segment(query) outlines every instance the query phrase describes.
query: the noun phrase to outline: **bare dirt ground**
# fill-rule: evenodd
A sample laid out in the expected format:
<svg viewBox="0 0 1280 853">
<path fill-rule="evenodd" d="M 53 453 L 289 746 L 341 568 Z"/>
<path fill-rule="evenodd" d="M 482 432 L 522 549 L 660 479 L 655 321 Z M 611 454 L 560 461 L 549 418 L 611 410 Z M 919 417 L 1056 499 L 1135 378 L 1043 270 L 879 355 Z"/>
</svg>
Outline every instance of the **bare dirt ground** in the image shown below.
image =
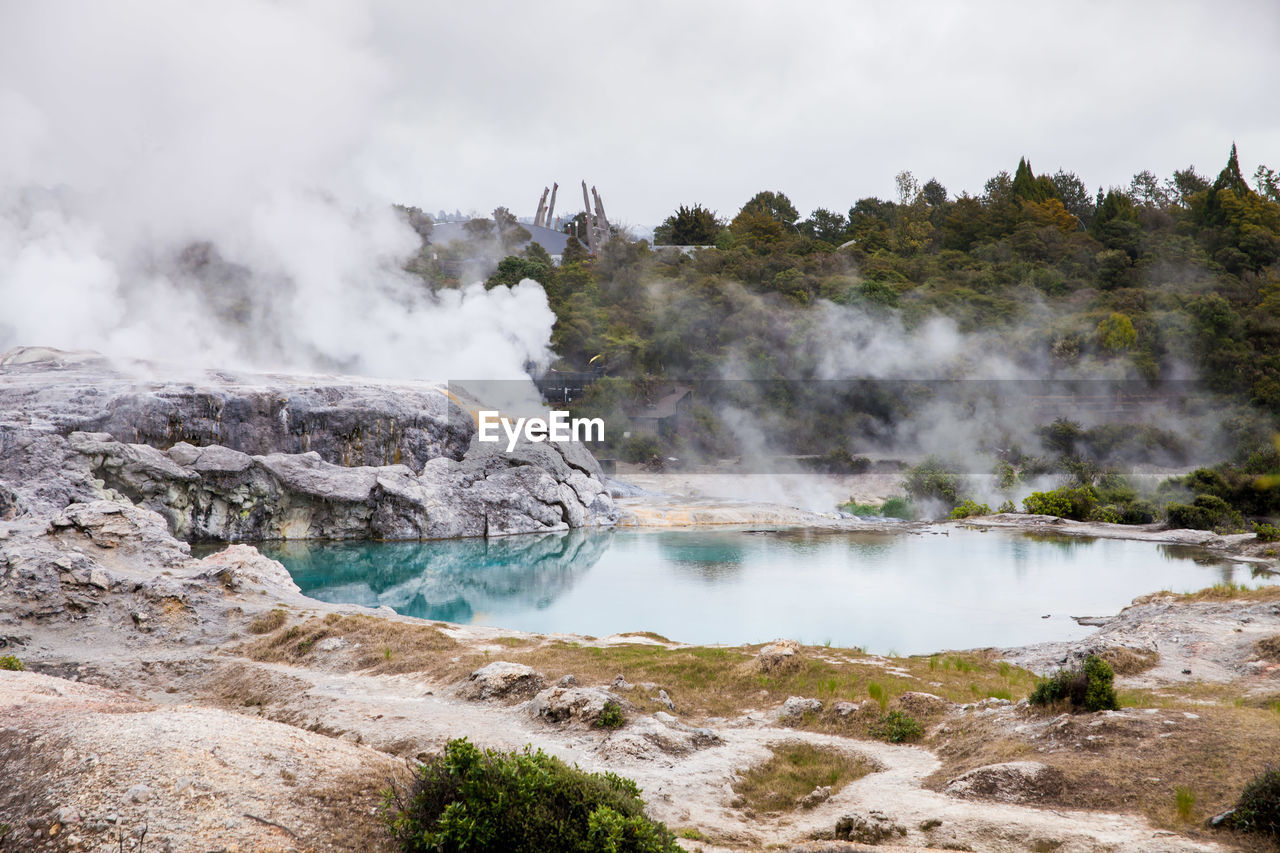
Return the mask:
<svg viewBox="0 0 1280 853">
<path fill-rule="evenodd" d="M 613 770 L 638 781 L 654 815 L 682 834 L 690 851 L 912 849 L 994 851 L 1204 851 L 1260 849 L 1256 843 L 1202 828 L 1280 748 L 1280 663 L 1267 655 L 1267 639 L 1280 635 L 1280 598 L 1267 594 L 1150 598 L 1116 616 L 1085 642 L 985 653 L 896 660 L 836 649 L 797 648 L 777 659 L 758 647 L 698 649 L 636 634 L 593 640 L 432 623 L 304 598 L 280 566 L 239 545 L 197 562 L 155 539 L 163 524 L 143 510 L 104 510 L 60 527 L 1 522 L 0 639 L 32 672 L 0 672 L 0 819 L 9 826 L 2 850 L 377 850 L 388 845 L 377 812 L 380 789 L 412 759 L 462 735 L 490 748 L 517 749 L 531 744 L 592 770 Z M 742 808 L 731 786 L 740 773 L 768 758 L 770 745 L 796 738 L 865 756 L 881 768 L 810 807 L 763 814 Z M 1046 713 L 989 694 L 1025 695 L 1033 679 L 1019 665 L 1041 673 L 1088 650 L 1116 655 L 1125 709 L 1087 716 Z M 482 701 L 462 695 L 471 673 L 498 660 L 531 666 L 544 689 L 566 683 L 558 698 L 500 689 Z M 879 716 L 871 684 L 880 685 L 887 707 L 911 709 L 927 726 L 916 745 L 891 745 L 869 736 L 869 722 Z M 567 701 L 574 690 L 615 699 L 626 709 L 627 724 L 613 732 L 596 727 Z M 1189 813 L 1174 810 L 1176 788 L 1195 794 Z M 819 702 L 789 714 L 790 696 Z M 839 824 L 854 841 L 831 840 Z"/>
</svg>

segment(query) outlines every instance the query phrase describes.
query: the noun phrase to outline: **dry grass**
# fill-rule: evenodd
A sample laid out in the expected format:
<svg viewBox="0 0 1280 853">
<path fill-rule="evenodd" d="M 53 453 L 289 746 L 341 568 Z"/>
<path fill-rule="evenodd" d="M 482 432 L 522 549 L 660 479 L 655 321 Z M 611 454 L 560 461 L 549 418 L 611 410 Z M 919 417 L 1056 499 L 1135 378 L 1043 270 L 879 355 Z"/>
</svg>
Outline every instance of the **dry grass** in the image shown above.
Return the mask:
<svg viewBox="0 0 1280 853">
<path fill-rule="evenodd" d="M 1274 709 L 1229 701 L 1207 706 L 1204 698 L 1182 699 L 1166 694 L 1156 697 L 1162 710 L 1156 714 L 1082 714 L 1069 717 L 1061 726 L 1051 717 L 1030 712 L 1019 713 L 1012 722 L 1031 724 L 1026 732 L 1014 732 L 1010 719 L 966 717 L 948 722 L 949 731 L 926 744 L 943 758 L 943 767 L 929 779 L 929 787 L 940 788 L 959 774 L 982 765 L 1013 760 L 1034 760 L 1053 766 L 1067 775 L 1068 783 L 1062 795 L 1042 805 L 1139 813 L 1163 828 L 1210 837 L 1200 826 L 1207 818 L 1231 807 L 1246 783 L 1280 752 L 1280 729 Z"/>
<path fill-rule="evenodd" d="M 887 705 L 906 692 L 928 691 L 952 702 L 968 702 L 993 696 L 1015 700 L 1028 694 L 1035 684 L 1035 675 L 983 653 L 948 654 L 944 656 L 884 659 L 853 652 L 819 647 L 802 647 L 796 665 L 764 673 L 757 668 L 755 656 L 760 647 L 665 647 L 648 644 L 620 644 L 601 647 L 554 641 L 529 649 L 514 650 L 508 659 L 535 667 L 552 681 L 571 673 L 583 684 L 608 683 L 621 674 L 631 683 L 650 682 L 667 691 L 680 715 L 696 719 L 736 716 L 747 709 L 777 706 L 790 696 L 818 697 L 828 710 L 801 723 L 804 727 L 855 734 L 863 723 L 839 719 L 828 709 L 837 701 L 866 701 L 871 684 L 881 684 Z M 634 691 L 627 698 L 643 710 L 648 710 L 642 691 Z"/>
<path fill-rule="evenodd" d="M 1234 582 L 1224 582 L 1198 591 L 1187 593 L 1175 593 L 1165 590 L 1148 594 L 1135 599 L 1134 604 L 1142 604 L 1169 598 L 1179 601 L 1265 601 L 1280 600 L 1280 584 L 1265 585 L 1256 587 Z"/>
<path fill-rule="evenodd" d="M 286 627 L 282 619 L 275 630 L 243 645 L 239 650 L 252 660 L 310 665 L 318 664 L 316 646 L 322 639 L 339 636 L 345 642 L 339 651 L 325 657 L 326 663 L 341 668 L 382 673 L 420 672 L 457 677 L 453 659 L 443 653 L 458 651 L 459 645 L 432 625 L 406 623 L 364 615 L 343 615 L 331 613 L 323 619 L 310 618 L 304 622 Z"/>
<path fill-rule="evenodd" d="M 829 786 L 833 795 L 849 783 L 881 769 L 873 760 L 836 749 L 795 742 L 786 742 L 772 746 L 772 758 L 746 771 L 732 786 L 744 808 L 754 812 L 776 812 L 799 808 L 803 798 L 819 787 Z"/>
<path fill-rule="evenodd" d="M 1255 647 L 1259 657 L 1266 660 L 1276 662 L 1280 662 L 1280 635 L 1275 635 L 1258 641 Z"/>
<path fill-rule="evenodd" d="M 278 608 L 259 615 L 250 622 L 247 629 L 250 633 L 257 635 L 267 634 L 276 631 L 284 625 L 288 617 L 287 611 Z"/>
<path fill-rule="evenodd" d="M 1159 661 L 1159 654 L 1153 650 L 1120 646 L 1110 648 L 1098 653 L 1099 657 L 1111 665 L 1116 676 L 1130 676 L 1140 674 L 1154 667 Z"/>
</svg>

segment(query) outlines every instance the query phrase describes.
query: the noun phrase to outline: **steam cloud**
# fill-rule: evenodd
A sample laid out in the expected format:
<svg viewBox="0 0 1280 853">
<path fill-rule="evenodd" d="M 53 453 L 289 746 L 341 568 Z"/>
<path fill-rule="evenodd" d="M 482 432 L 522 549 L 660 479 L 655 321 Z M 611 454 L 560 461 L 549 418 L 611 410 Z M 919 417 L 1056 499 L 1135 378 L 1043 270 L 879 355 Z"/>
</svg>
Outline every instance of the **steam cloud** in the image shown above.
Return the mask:
<svg viewBox="0 0 1280 853">
<path fill-rule="evenodd" d="M 87 1 L 55 4 L 4 2 L 5 27 L 0 28 L 0 352 L 14 345 L 41 345 L 203 365 L 336 370 L 393 377 L 519 378 L 526 359 L 544 360 L 554 316 L 536 282 L 486 292 L 480 285 L 434 295 L 399 268 L 419 240 L 385 200 L 364 192 L 358 171 L 370 128 L 389 98 L 390 74 L 367 45 L 371 26 L 365 2 L 236 0 L 212 4 L 175 4 L 150 0 L 106 5 Z"/>
</svg>

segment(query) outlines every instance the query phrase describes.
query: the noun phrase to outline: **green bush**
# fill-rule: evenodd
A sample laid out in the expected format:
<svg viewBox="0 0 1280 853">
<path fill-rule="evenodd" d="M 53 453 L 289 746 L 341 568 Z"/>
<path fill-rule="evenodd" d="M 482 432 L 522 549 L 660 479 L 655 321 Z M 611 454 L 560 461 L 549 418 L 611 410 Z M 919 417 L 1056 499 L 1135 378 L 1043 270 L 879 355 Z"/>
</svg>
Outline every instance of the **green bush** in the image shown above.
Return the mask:
<svg viewBox="0 0 1280 853">
<path fill-rule="evenodd" d="M 1240 831 L 1268 834 L 1276 839 L 1280 839 L 1280 767 L 1268 767 L 1263 773 L 1246 785 L 1235 807 L 1231 819 L 1231 827 Z"/>
<path fill-rule="evenodd" d="M 1062 669 L 1049 678 L 1038 683 L 1029 698 L 1031 705 L 1048 706 L 1064 701 L 1069 701 L 1073 711 L 1082 710 L 1086 711 L 1115 710 L 1119 707 L 1114 687 L 1114 670 L 1108 662 L 1094 655 L 1088 655 L 1080 667 Z"/>
<path fill-rule="evenodd" d="M 662 459 L 664 455 L 664 448 L 660 439 L 654 435 L 634 435 L 624 440 L 619 450 L 619 454 L 623 461 L 630 463 L 645 463 L 650 461 L 654 458 Z"/>
<path fill-rule="evenodd" d="M 1010 500 L 1005 500 L 999 505 L 997 512 L 1000 513 L 1017 513 L 1017 506 Z"/>
<path fill-rule="evenodd" d="M 401 850 L 422 853 L 598 853 L 680 853 L 673 835 L 663 824 L 647 819 L 636 783 L 611 773 L 595 774 L 582 771 L 536 749 L 512 754 L 479 749 L 465 739 L 450 740 L 444 751 L 422 764 L 407 794 L 389 791 L 383 815 Z"/>
<path fill-rule="evenodd" d="M 893 743 L 901 743 L 917 739 L 923 734 L 922 728 L 916 720 L 907 714 L 899 710 L 894 710 L 882 715 L 879 720 L 871 725 L 870 730 L 871 736 Z"/>
<path fill-rule="evenodd" d="M 12 655 L 0 656 L 0 670 L 17 671 L 23 671 L 26 669 L 20 659 Z"/>
<path fill-rule="evenodd" d="M 1182 528 L 1221 531 L 1233 531 L 1242 529 L 1244 523 L 1240 512 L 1236 511 L 1223 499 L 1211 494 L 1198 494 L 1192 504 L 1169 503 L 1164 510 L 1169 525 L 1174 528 Z"/>
<path fill-rule="evenodd" d="M 1280 527 L 1262 522 L 1255 522 L 1253 525 L 1253 531 L 1260 542 L 1271 542 L 1280 541 Z"/>
<path fill-rule="evenodd" d="M 920 464 L 908 470 L 903 485 L 909 496 L 919 499 L 933 499 L 941 501 L 954 508 L 962 499 L 962 483 L 960 474 L 938 458 L 930 456 Z"/>
<path fill-rule="evenodd" d="M 888 518 L 896 518 L 906 520 L 912 520 L 916 518 L 916 512 L 914 506 L 909 499 L 899 496 L 894 496 L 885 500 L 880 509 L 880 514 Z"/>
<path fill-rule="evenodd" d="M 1033 514 L 1048 515 L 1077 520 L 1087 520 L 1097 505 L 1097 496 L 1092 487 L 1086 486 L 1065 487 L 1043 492 L 1034 492 L 1022 501 L 1026 512 Z"/>
<path fill-rule="evenodd" d="M 977 503 L 971 499 L 966 499 L 952 510 L 949 516 L 952 519 L 961 519 L 973 516 L 982 516 L 992 514 L 989 505 Z"/>
<path fill-rule="evenodd" d="M 607 701 L 593 724 L 596 727 L 610 729 L 616 729 L 622 727 L 625 723 L 625 718 L 621 706 L 617 703 L 613 701 Z"/>
</svg>

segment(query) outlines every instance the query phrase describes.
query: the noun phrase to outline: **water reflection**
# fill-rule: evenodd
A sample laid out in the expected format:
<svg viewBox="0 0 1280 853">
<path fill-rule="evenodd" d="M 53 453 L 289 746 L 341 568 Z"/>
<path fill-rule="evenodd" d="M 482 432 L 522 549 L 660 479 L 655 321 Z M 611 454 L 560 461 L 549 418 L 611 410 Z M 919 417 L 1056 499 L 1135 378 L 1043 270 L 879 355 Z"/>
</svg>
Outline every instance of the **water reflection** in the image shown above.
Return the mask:
<svg viewBox="0 0 1280 853">
<path fill-rule="evenodd" d="M 593 531 L 578 529 L 566 533 L 421 542 L 288 542 L 258 546 L 264 554 L 284 563 L 303 593 L 321 600 L 377 606 L 386 605 L 403 614 L 426 619 L 468 623 L 479 614 L 516 605 L 545 608 L 569 591 L 599 560 L 612 543 L 613 530 Z"/>
<path fill-rule="evenodd" d="M 744 536 L 739 533 L 714 532 L 700 536 L 690 536 L 686 533 L 658 533 L 657 551 L 668 562 L 681 571 L 692 577 L 713 585 L 731 579 L 742 567 L 744 560 Z"/>
<path fill-rule="evenodd" d="M 629 631 L 653 631 L 685 642 L 763 642 L 779 636 L 910 654 L 957 648 L 1018 645 L 1086 635 L 1071 616 L 1113 614 L 1139 596 L 1157 590 L 1194 591 L 1225 580 L 1246 580 L 1243 567 L 1198 549 L 1130 540 L 1088 539 L 951 529 L 948 533 L 847 534 L 817 531 L 704 529 L 688 531 L 580 530 L 559 534 L 429 542 L 383 543 L 286 543 L 262 548 L 283 562 L 306 594 L 325 600 L 389 606 L 406 615 L 453 622 L 493 624 L 520 630 L 604 635 Z"/>
</svg>

